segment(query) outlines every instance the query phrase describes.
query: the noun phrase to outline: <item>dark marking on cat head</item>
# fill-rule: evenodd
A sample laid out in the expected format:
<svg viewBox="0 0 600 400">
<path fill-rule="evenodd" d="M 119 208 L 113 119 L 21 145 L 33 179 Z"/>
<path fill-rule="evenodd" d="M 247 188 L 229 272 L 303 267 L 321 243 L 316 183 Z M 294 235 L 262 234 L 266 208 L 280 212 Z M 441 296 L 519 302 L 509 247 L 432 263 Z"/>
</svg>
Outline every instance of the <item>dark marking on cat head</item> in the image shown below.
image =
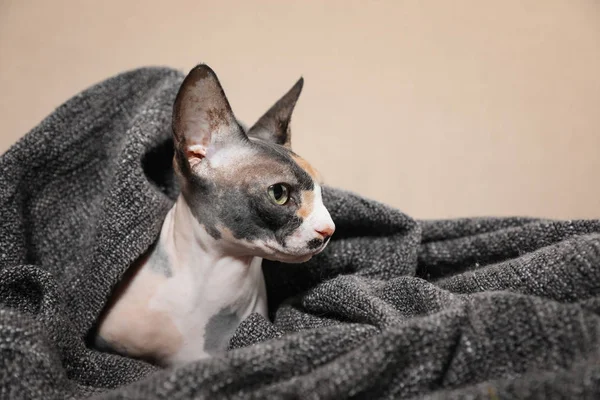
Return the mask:
<svg viewBox="0 0 600 400">
<path fill-rule="evenodd" d="M 246 162 L 232 163 L 226 172 L 215 172 L 213 184 L 208 184 L 204 180 L 192 177 L 193 184 L 186 185 L 183 194 L 197 219 L 204 225 L 210 235 L 217 239 L 221 237 L 219 227 L 225 227 L 238 239 L 252 240 L 270 238 L 285 246 L 285 239 L 300 226 L 313 204 L 305 202 L 313 200 L 313 196 L 304 194 L 313 191 L 315 183 L 309 174 L 296 163 L 290 151 L 280 146 L 254 139 L 247 146 L 253 153 L 252 159 Z M 268 196 L 268 186 L 282 182 L 290 186 L 290 199 L 286 205 L 282 206 L 273 203 Z"/>
<path fill-rule="evenodd" d="M 204 350 L 211 355 L 220 353 L 227 350 L 230 340 L 241 321 L 241 320 L 236 313 L 228 308 L 224 308 L 210 318 L 205 327 L 204 338 Z"/>
</svg>

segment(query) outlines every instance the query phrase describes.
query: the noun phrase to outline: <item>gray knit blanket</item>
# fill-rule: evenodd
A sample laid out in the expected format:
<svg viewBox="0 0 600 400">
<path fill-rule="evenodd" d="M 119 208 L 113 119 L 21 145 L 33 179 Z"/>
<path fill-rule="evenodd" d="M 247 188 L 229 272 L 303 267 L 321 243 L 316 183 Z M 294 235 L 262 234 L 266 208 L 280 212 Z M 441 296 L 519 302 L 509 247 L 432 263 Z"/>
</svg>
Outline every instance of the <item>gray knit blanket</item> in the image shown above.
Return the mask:
<svg viewBox="0 0 600 400">
<path fill-rule="evenodd" d="M 0 399 L 114 398 L 119 399 L 334 399 L 423 398 L 427 399 L 600 398 L 600 220 L 561 221 L 518 218 L 476 218 L 419 222 L 392 208 L 331 187 L 324 191 L 325 202 L 338 228 L 326 251 L 303 265 L 264 262 L 271 317 L 250 316 L 237 329 L 227 354 L 174 369 L 159 369 L 147 363 L 95 350 L 89 346 L 89 335 L 112 290 L 131 263 L 153 243 L 178 191 L 171 168 L 172 150 L 170 123 L 173 99 L 184 76 L 175 70 L 151 68 L 128 72 L 104 81 L 67 101 L 0 158 Z"/>
</svg>

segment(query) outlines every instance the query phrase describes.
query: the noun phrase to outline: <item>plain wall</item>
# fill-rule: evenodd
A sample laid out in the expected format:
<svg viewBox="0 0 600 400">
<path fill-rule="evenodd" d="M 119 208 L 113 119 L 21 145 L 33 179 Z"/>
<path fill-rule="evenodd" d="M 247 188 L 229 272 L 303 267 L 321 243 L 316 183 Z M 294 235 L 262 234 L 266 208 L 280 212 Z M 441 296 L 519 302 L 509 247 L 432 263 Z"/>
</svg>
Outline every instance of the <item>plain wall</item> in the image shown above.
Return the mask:
<svg viewBox="0 0 600 400">
<path fill-rule="evenodd" d="M 199 1 L 62 1 L 0 0 L 0 149 L 1 153 L 61 103 L 90 85 L 119 72 L 146 65 L 166 65 L 187 71 L 199 62 L 206 62 L 216 70 L 238 117 L 250 125 L 302 75 L 306 82 L 292 122 L 294 149 L 320 169 L 327 183 L 391 204 L 418 218 L 488 215 L 527 215 L 560 218 L 600 217 L 600 2 L 593 0 L 484 1 L 470 0 L 442 1 Z"/>
</svg>

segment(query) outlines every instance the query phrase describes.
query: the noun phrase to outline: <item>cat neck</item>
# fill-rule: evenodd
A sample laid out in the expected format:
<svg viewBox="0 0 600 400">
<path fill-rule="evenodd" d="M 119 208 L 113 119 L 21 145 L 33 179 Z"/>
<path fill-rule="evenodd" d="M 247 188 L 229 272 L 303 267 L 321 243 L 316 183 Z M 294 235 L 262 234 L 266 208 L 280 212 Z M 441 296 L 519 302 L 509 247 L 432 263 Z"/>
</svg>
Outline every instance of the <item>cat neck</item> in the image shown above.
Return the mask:
<svg viewBox="0 0 600 400">
<path fill-rule="evenodd" d="M 234 247 L 225 245 L 221 240 L 212 237 L 195 217 L 181 194 L 172 208 L 166 216 L 154 253 L 164 253 L 164 257 L 153 257 L 152 264 L 160 263 L 161 259 L 169 263 L 165 270 L 169 270 L 173 276 L 184 274 L 189 278 L 204 284 L 210 282 L 211 286 L 222 283 L 234 288 L 244 280 L 261 272 L 262 258 L 243 253 Z"/>
</svg>

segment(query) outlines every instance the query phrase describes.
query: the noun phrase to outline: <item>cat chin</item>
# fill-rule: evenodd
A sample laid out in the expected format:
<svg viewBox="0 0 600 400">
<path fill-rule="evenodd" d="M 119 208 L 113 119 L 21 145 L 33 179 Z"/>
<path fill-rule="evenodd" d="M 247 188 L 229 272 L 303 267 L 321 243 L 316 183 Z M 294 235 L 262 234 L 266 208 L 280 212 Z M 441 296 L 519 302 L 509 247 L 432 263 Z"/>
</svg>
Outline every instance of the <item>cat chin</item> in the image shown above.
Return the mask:
<svg viewBox="0 0 600 400">
<path fill-rule="evenodd" d="M 309 254 L 301 256 L 295 255 L 288 255 L 282 254 L 280 255 L 274 255 L 264 256 L 263 258 L 267 259 L 271 261 L 275 261 L 284 263 L 295 264 L 303 263 L 308 261 L 312 258 L 314 254 Z"/>
<path fill-rule="evenodd" d="M 311 251 L 307 253 L 301 252 L 307 250 L 303 249 L 298 252 L 301 254 L 295 253 L 291 253 L 283 251 L 283 249 L 275 246 L 271 244 L 264 244 L 265 254 L 261 255 L 262 258 L 272 261 L 276 261 L 285 263 L 296 264 L 303 263 L 308 261 L 314 256 L 322 252 L 327 246 L 325 245 L 316 250 Z"/>
<path fill-rule="evenodd" d="M 276 261 L 285 263 L 296 264 L 303 263 L 309 261 L 313 257 L 320 253 L 324 250 L 326 246 L 324 246 L 316 251 L 306 254 L 299 255 L 295 254 L 288 254 L 279 252 L 275 254 L 271 254 L 267 256 L 263 256 L 263 258 L 273 261 Z"/>
</svg>

